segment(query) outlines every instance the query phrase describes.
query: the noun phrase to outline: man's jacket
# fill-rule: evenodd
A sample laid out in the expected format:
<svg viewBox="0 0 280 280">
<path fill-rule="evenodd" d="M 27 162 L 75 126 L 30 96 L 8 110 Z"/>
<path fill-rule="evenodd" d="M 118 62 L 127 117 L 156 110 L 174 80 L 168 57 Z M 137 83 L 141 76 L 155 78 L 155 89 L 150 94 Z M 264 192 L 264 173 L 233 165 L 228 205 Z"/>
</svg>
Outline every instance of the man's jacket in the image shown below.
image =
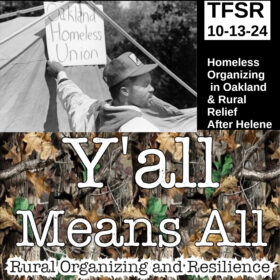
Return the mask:
<svg viewBox="0 0 280 280">
<path fill-rule="evenodd" d="M 58 76 L 58 85 L 57 87 L 58 95 L 67 113 L 71 130 L 77 132 L 87 132 L 91 131 L 102 132 L 159 132 L 170 131 L 185 132 L 196 131 L 196 108 L 180 110 L 169 104 L 155 97 L 151 99 L 149 107 L 145 109 L 130 105 L 120 106 L 111 106 L 109 101 L 101 101 L 93 99 L 86 95 L 81 90 L 76 84 L 69 80 L 64 72 L 60 72 Z"/>
</svg>

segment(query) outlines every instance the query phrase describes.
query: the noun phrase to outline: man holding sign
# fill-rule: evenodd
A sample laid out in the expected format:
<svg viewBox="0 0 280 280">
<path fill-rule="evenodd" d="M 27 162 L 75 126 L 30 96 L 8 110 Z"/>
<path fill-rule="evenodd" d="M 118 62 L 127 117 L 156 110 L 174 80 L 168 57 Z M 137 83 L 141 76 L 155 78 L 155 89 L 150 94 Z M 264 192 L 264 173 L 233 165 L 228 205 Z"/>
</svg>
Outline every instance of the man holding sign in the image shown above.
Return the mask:
<svg viewBox="0 0 280 280">
<path fill-rule="evenodd" d="M 105 67 L 103 75 L 112 95 L 112 101 L 108 102 L 100 101 L 92 99 L 82 92 L 79 87 L 72 82 L 67 76 L 64 67 L 60 64 L 56 62 L 48 62 L 47 71 L 51 76 L 57 78 L 58 84 L 57 91 L 59 97 L 68 113 L 71 129 L 75 131 L 94 131 L 113 132 L 117 131 L 122 132 L 155 132 L 164 131 L 164 127 L 159 123 L 158 119 L 162 117 L 174 117 L 186 119 L 186 115 L 175 107 L 157 98 L 153 95 L 154 89 L 151 84 L 151 77 L 150 72 L 158 66 L 155 64 L 143 64 L 132 52 L 126 52 L 109 63 Z M 190 123 L 193 127 L 188 126 L 187 130 L 195 130 L 195 113 L 194 109 L 191 114 L 187 116 L 187 120 L 192 119 Z M 165 129 L 170 130 L 170 126 Z"/>
<path fill-rule="evenodd" d="M 51 60 L 57 61 L 66 66 L 89 65 L 104 65 L 107 59 L 105 41 L 104 20 L 98 15 L 96 11 L 84 3 L 73 3 L 69 2 L 64 8 L 60 8 L 62 3 L 58 2 L 44 2 L 45 12 L 48 13 L 54 10 L 58 9 L 53 15 L 48 17 L 46 23 L 46 41 L 48 49 L 48 55 Z M 102 5 L 98 5 L 99 10 L 103 10 Z"/>
</svg>

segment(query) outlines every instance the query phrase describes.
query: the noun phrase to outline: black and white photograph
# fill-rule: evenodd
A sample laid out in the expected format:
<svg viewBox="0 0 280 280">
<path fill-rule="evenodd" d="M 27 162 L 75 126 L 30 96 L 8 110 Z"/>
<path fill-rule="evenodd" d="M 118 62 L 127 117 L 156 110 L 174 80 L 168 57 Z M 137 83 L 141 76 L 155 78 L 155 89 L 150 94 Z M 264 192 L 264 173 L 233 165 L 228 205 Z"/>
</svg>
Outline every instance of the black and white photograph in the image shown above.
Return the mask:
<svg viewBox="0 0 280 280">
<path fill-rule="evenodd" d="M 54 2 L 32 1 L 0 1 L 0 121 L 0 132 L 28 131 L 73 132 L 163 132 L 167 131 L 188 132 L 196 131 L 197 127 L 196 93 L 197 85 L 197 1 L 106 1 Z"/>
</svg>

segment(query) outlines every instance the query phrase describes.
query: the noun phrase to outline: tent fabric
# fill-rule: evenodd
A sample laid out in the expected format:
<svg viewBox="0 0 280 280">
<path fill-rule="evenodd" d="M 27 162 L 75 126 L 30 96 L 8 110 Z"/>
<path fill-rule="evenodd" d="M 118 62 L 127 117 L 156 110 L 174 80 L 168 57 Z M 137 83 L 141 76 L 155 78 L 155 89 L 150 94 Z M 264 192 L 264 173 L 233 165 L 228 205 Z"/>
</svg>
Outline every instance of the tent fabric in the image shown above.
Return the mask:
<svg viewBox="0 0 280 280">
<path fill-rule="evenodd" d="M 10 40 L 0 46 L 0 83 L 1 87 L 0 94 L 0 131 L 7 132 L 55 131 L 70 131 L 67 114 L 56 95 L 56 84 L 54 79 L 48 77 L 45 73 L 47 57 L 47 53 L 45 37 L 45 26 L 43 21 L 39 23 Z M 74 67 L 67 67 L 67 73 L 70 79 L 80 86 L 80 88 L 92 98 L 100 100 L 106 100 L 110 98 L 110 94 L 107 86 L 102 77 L 102 67 L 94 66 L 76 66 Z M 0 41 L 19 29 L 24 26 L 35 20 L 37 17 L 21 17 L 4 23 L 0 23 Z"/>
<path fill-rule="evenodd" d="M 179 110 L 182 112 L 182 115 L 178 115 L 164 116 L 163 115 L 159 116 L 153 115 L 150 108 L 144 110 L 144 114 L 146 114 L 147 119 L 155 125 L 160 131 L 161 132 L 193 132 L 197 131 L 197 108 L 192 108 Z M 148 113 L 148 118 L 147 116 Z"/>
</svg>

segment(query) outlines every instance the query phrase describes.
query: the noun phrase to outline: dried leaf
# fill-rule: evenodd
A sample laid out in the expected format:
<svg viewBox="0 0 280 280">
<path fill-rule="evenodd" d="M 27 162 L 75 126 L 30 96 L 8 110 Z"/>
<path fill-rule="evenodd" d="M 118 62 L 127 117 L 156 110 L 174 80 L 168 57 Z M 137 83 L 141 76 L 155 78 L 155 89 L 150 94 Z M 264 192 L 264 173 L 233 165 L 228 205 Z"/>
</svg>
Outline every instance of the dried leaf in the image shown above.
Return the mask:
<svg viewBox="0 0 280 280">
<path fill-rule="evenodd" d="M 89 136 L 88 137 L 88 141 L 91 142 L 93 141 L 93 137 L 94 138 L 97 136 L 96 133 L 91 132 Z"/>
<path fill-rule="evenodd" d="M 213 246 L 211 247 L 197 247 L 200 255 L 201 257 L 209 260 L 210 259 L 219 257 L 220 251 L 220 247 L 218 247 L 216 243 L 220 241 L 222 241 L 222 237 L 219 235 L 210 234 L 208 237 L 207 241 L 212 242 L 213 242 Z M 189 243 L 191 244 L 200 241 L 202 237 L 202 233 L 200 227 L 190 238 L 190 239 Z"/>
<path fill-rule="evenodd" d="M 183 136 L 183 134 L 181 133 L 160 133 L 157 138 L 156 141 L 161 144 L 160 145 L 159 149 L 165 153 L 168 151 L 172 154 L 174 160 L 179 161 L 182 159 L 182 144 L 180 143 L 176 143 L 175 141 L 175 137 L 179 136 Z"/>
<path fill-rule="evenodd" d="M 195 226 L 198 227 L 205 227 L 208 221 L 209 217 L 211 213 L 211 209 L 208 208 L 203 206 L 202 204 L 202 208 L 198 208 L 195 212 Z M 193 207 L 193 203 L 192 206 Z M 193 209 L 195 208 L 191 208 Z"/>
<path fill-rule="evenodd" d="M 239 250 L 242 255 L 246 258 L 250 258 L 251 257 L 251 253 L 249 249 L 245 247 L 238 247 Z"/>
<path fill-rule="evenodd" d="M 17 192 L 17 190 L 16 186 L 9 186 L 8 191 L 8 192 L 10 195 L 11 196 L 16 196 Z"/>
<path fill-rule="evenodd" d="M 263 225 L 267 231 L 273 228 L 279 229 L 280 227 L 280 215 L 276 214 L 273 210 L 273 209 L 266 207 L 268 206 L 262 205 L 260 209 L 263 211 Z"/>
<path fill-rule="evenodd" d="M 136 219 L 143 218 L 148 219 L 147 215 L 142 211 L 140 210 L 142 209 L 137 208 L 130 204 L 131 205 L 126 206 L 123 210 L 121 214 L 123 219 L 131 219 L 135 220 Z"/>
<path fill-rule="evenodd" d="M 264 255 L 263 247 L 257 247 L 256 250 L 257 251 L 256 254 L 256 258 L 261 261 L 264 257 L 265 259 L 265 253 Z"/>
<path fill-rule="evenodd" d="M 1 230 L 0 233 L 0 245 L 4 244 L 3 243 L 3 241 L 6 235 L 8 235 L 9 231 L 9 229 L 4 229 L 6 230 Z"/>
<path fill-rule="evenodd" d="M 272 280 L 273 279 L 279 279 L 280 277 L 280 255 L 278 252 L 275 257 L 274 262 L 278 263 L 278 267 L 274 269 L 273 276 Z"/>
<path fill-rule="evenodd" d="M 146 208 L 148 203 L 149 198 L 147 197 L 139 197 L 138 201 L 141 205 L 142 204 L 143 207 Z"/>
<path fill-rule="evenodd" d="M 180 196 L 182 196 L 184 193 L 184 188 L 179 188 L 173 187 L 169 189 L 168 190 L 170 197 L 174 199 L 175 197 L 179 195 Z"/>
<path fill-rule="evenodd" d="M 19 231 L 23 230 L 22 229 L 22 228 L 19 224 L 16 219 L 13 215 L 10 209 L 4 208 L 6 207 L 1 206 L 0 209 L 0 230 L 6 229 L 8 228 L 13 229 Z"/>
<path fill-rule="evenodd" d="M 17 151 L 17 147 L 15 146 L 13 146 L 12 149 L 9 150 L 8 154 L 5 155 L 5 159 L 8 160 L 8 159 L 12 159 L 13 164 L 17 164 L 17 163 L 21 162 L 21 155 L 20 151 Z"/>
<path fill-rule="evenodd" d="M 229 176 L 223 179 L 221 183 L 219 188 L 216 189 L 213 195 L 213 197 L 216 197 L 222 193 L 233 193 L 237 191 L 237 185 L 238 181 L 235 176 L 229 175 Z"/>
<path fill-rule="evenodd" d="M 228 132 L 229 131 L 223 130 L 223 137 L 220 137 L 217 139 L 223 141 L 227 143 L 228 149 L 229 152 L 233 152 L 235 150 L 239 147 L 240 147 L 240 144 L 236 144 L 235 141 L 236 131 L 237 133 L 236 129 L 230 136 Z"/>
<path fill-rule="evenodd" d="M 271 141 L 270 142 L 268 146 L 274 153 L 275 150 L 275 143 Z"/>
<path fill-rule="evenodd" d="M 50 188 L 46 185 L 45 185 L 44 181 L 46 180 L 47 176 L 42 177 L 38 177 L 37 178 L 36 173 L 34 173 L 27 171 L 26 174 L 27 179 L 32 183 L 35 189 L 36 195 L 39 199 L 41 196 L 42 192 L 44 192 L 48 194 L 50 193 Z"/>
<path fill-rule="evenodd" d="M 56 156 L 57 150 L 52 144 L 51 142 L 43 142 L 42 147 L 42 151 L 40 157 L 42 160 L 46 160 L 50 158 L 56 160 Z"/>
<path fill-rule="evenodd" d="M 221 213 L 220 211 L 220 215 L 222 219 L 224 226 L 226 230 L 226 232 L 234 234 L 235 233 L 236 235 L 238 231 L 239 233 L 240 228 L 240 224 L 239 219 L 240 216 L 236 215 L 232 215 L 230 211 L 230 205 L 227 205 L 225 209 Z"/>
<path fill-rule="evenodd" d="M 211 247 L 200 247 L 202 248 L 201 251 L 203 250 L 204 251 L 204 255 L 206 258 L 210 255 L 211 258 L 218 258 L 220 255 L 220 247 L 217 246 L 217 242 L 219 242 L 223 240 L 221 236 L 219 235 L 210 234 L 207 240 L 209 242 L 213 242 L 214 245 Z"/>
<path fill-rule="evenodd" d="M 56 156 L 57 150 L 53 145 L 51 141 L 51 137 L 49 133 L 28 133 L 24 136 L 23 140 L 27 145 L 25 151 L 27 156 L 33 154 L 31 153 L 35 150 L 39 155 L 42 160 L 46 160 L 49 158 L 56 159 Z"/>
<path fill-rule="evenodd" d="M 95 223 L 101 219 L 101 217 L 97 215 L 97 213 L 95 209 L 90 210 L 92 211 L 87 211 L 81 203 L 80 206 L 81 210 L 78 214 L 83 216 L 94 226 Z"/>
<path fill-rule="evenodd" d="M 70 207 L 68 212 L 66 216 L 66 220 L 72 220 L 74 216 L 75 217 L 83 217 L 87 219 L 90 222 L 94 233 L 98 232 L 100 230 L 97 230 L 96 226 L 96 222 L 97 222 L 102 219 L 111 217 L 103 215 L 98 215 L 97 213 L 97 205 L 95 205 L 96 207 L 91 210 L 92 211 L 87 211 L 84 207 L 82 203 L 81 205 L 80 203 L 79 208 L 76 208 Z M 104 226 L 104 230 L 109 230 L 111 226 L 109 224 L 105 224 Z"/>
<path fill-rule="evenodd" d="M 244 279 L 240 276 L 237 277 L 232 279 L 235 280 L 242 280 Z"/>
<path fill-rule="evenodd" d="M 123 210 L 121 214 L 123 220 L 126 219 L 131 219 L 135 220 L 141 218 L 143 218 L 149 220 L 149 219 L 146 214 L 142 211 L 140 210 L 142 209 L 137 208 L 130 204 L 131 205 L 126 206 Z M 138 223 L 135 227 L 135 229 L 139 229 L 147 226 L 143 223 Z M 124 226 L 123 226 L 125 229 L 128 228 L 128 224 L 124 224 Z"/>
<path fill-rule="evenodd" d="M 238 181 L 235 176 L 229 175 L 229 176 L 223 179 L 220 185 L 220 187 L 228 190 L 234 189 L 237 185 Z"/>
<path fill-rule="evenodd" d="M 108 252 L 109 257 L 114 259 L 115 260 L 119 259 L 118 258 L 118 253 L 116 249 L 111 247 L 107 248 L 106 249 L 107 254 Z"/>
<path fill-rule="evenodd" d="M 6 142 L 3 142 L 5 143 L 1 146 L 7 151 L 11 150 L 10 149 L 10 143 Z"/>
<path fill-rule="evenodd" d="M 280 197 L 279 196 L 277 197 L 273 197 L 271 198 L 271 202 L 272 202 L 276 205 L 274 206 L 280 207 Z"/>
<path fill-rule="evenodd" d="M 27 145 L 25 149 L 26 154 L 27 156 L 31 155 L 34 150 L 38 152 L 39 154 L 41 153 L 41 149 L 42 139 L 39 135 L 38 133 L 28 133 L 24 135 L 23 142 L 25 142 Z"/>
<path fill-rule="evenodd" d="M 274 153 L 270 156 L 271 160 L 275 160 L 275 158 L 278 162 L 277 163 L 279 166 L 280 162 L 280 147 L 274 151 Z"/>
<path fill-rule="evenodd" d="M 14 205 L 15 197 L 8 197 L 6 196 L 5 202 L 8 203 L 11 208 L 13 208 Z"/>
<path fill-rule="evenodd" d="M 256 130 L 250 130 L 243 136 L 242 141 L 244 144 L 249 143 L 252 145 L 253 145 L 260 139 L 255 135 L 259 132 Z"/>
<path fill-rule="evenodd" d="M 199 251 L 199 248 L 194 245 L 194 242 L 190 242 L 188 245 L 184 246 L 184 247 L 181 251 L 182 255 L 183 253 L 184 258 L 188 258 L 193 256 L 194 257 L 201 257 L 201 255 Z"/>
<path fill-rule="evenodd" d="M 274 261 L 275 262 L 279 264 L 280 266 L 280 254 L 276 254 Z"/>
</svg>

